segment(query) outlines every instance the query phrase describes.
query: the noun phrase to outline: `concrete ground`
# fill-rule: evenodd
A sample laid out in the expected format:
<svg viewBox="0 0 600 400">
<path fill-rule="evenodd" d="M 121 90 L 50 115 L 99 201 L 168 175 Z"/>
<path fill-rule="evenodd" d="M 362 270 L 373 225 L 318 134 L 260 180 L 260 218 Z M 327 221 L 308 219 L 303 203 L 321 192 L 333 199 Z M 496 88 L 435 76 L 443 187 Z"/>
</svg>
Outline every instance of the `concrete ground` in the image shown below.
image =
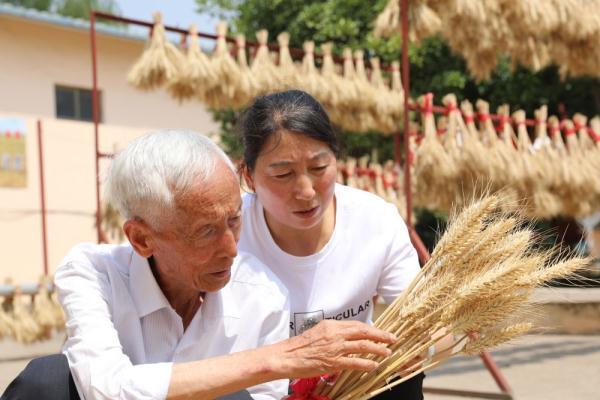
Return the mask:
<svg viewBox="0 0 600 400">
<path fill-rule="evenodd" d="M 563 400 L 567 399 L 580 400 L 596 400 L 600 398 L 600 335 L 529 335 L 512 344 L 506 345 L 492 352 L 493 357 L 513 389 L 515 400 Z M 457 357 L 436 370 L 429 372 L 425 382 L 426 387 L 459 389 L 478 391 L 499 392 L 496 385 L 478 357 Z M 11 380 L 23 369 L 31 357 L 59 352 L 63 338 L 59 335 L 46 342 L 26 346 L 10 341 L 0 341 L 0 393 L 2 393 Z M 455 400 L 463 398 L 454 396 L 426 394 L 425 400 Z"/>
<path fill-rule="evenodd" d="M 512 388 L 515 400 L 567 400 L 600 400 L 600 335 L 528 335 L 511 344 L 506 345 L 492 352 L 492 356 Z M 425 387 L 460 389 L 500 393 L 498 388 L 489 372 L 485 368 L 479 357 L 463 357 L 459 356 L 429 373 L 425 381 Z M 465 397 L 434 395 L 428 394 L 424 397 L 428 400 L 457 400 Z"/>
</svg>

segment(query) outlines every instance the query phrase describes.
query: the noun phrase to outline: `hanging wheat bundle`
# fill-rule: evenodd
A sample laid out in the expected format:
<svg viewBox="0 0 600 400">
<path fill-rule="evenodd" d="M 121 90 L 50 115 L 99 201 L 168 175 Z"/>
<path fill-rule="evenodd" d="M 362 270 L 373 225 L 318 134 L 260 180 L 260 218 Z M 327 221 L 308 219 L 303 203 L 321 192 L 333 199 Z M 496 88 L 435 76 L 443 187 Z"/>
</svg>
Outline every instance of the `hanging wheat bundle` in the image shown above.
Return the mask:
<svg viewBox="0 0 600 400">
<path fill-rule="evenodd" d="M 409 40 L 418 42 L 425 38 L 439 33 L 442 27 L 442 21 L 437 13 L 424 1 L 411 2 L 409 9 Z M 400 23 L 401 9 L 398 1 L 391 0 L 377 18 L 374 25 L 375 29 L 375 36 L 380 37 L 388 37 L 399 31 L 400 27 Z"/>
<path fill-rule="evenodd" d="M 591 214 L 593 207 L 590 203 L 590 186 L 595 180 L 596 171 L 590 170 L 583 151 L 579 144 L 575 127 L 571 120 L 565 119 L 563 124 L 568 154 L 566 158 L 567 166 L 565 169 L 568 174 L 566 180 L 568 183 L 569 190 L 564 202 L 566 212 L 572 216 L 585 216 Z"/>
<path fill-rule="evenodd" d="M 392 35 L 397 32 L 400 25 L 400 3 L 397 1 L 391 0 L 393 1 L 388 1 L 386 6 L 382 12 L 378 16 L 374 24 L 374 33 L 376 37 L 388 37 Z"/>
<path fill-rule="evenodd" d="M 216 30 L 217 36 L 216 45 L 210 60 L 210 66 L 216 80 L 203 92 L 201 100 L 206 103 L 209 107 L 216 109 L 222 109 L 230 107 L 239 107 L 244 104 L 236 104 L 236 96 L 240 82 L 241 73 L 240 69 L 230 53 L 228 47 L 226 38 L 227 32 L 227 23 L 221 20 L 217 25 Z"/>
<path fill-rule="evenodd" d="M 477 100 L 476 105 L 478 110 L 481 134 L 481 140 L 487 151 L 485 153 L 489 167 L 487 171 L 489 174 L 488 178 L 492 183 L 492 188 L 497 189 L 509 186 L 511 182 L 515 180 L 519 174 L 520 170 L 514 163 L 515 150 L 511 143 L 508 139 L 502 140 L 498 140 L 496 132 L 490 117 L 489 108 L 489 103 L 482 100 Z M 501 120 L 502 128 L 504 132 L 504 137 L 508 138 L 514 135 L 509 123 L 509 112 L 507 106 L 501 106 L 498 110 Z"/>
<path fill-rule="evenodd" d="M 303 43 L 304 56 L 303 57 L 300 69 L 300 74 L 297 81 L 299 88 L 307 92 L 316 98 L 327 108 L 330 106 L 325 95 L 324 97 L 323 88 L 324 82 L 319 72 L 316 67 L 314 57 L 314 50 L 315 46 L 313 41 L 308 41 Z"/>
<path fill-rule="evenodd" d="M 357 114 L 359 121 L 358 129 L 363 132 L 376 129 L 377 124 L 373 114 L 377 112 L 376 107 L 376 99 L 377 94 L 370 83 L 366 71 L 364 60 L 364 50 L 357 50 L 354 52 L 355 68 L 354 84 L 359 94 L 359 100 L 357 103 Z"/>
<path fill-rule="evenodd" d="M 344 48 L 343 53 L 343 78 L 340 79 L 338 107 L 343 114 L 343 117 L 341 125 L 351 131 L 360 131 L 355 128 L 360 125 L 361 123 L 360 117 L 356 114 L 360 112 L 361 101 L 360 98 L 361 95 L 360 90 L 356 83 L 356 74 L 352 54 L 352 50 L 349 48 Z"/>
<path fill-rule="evenodd" d="M 236 89 L 235 99 L 234 103 L 240 106 L 250 103 L 258 92 L 258 85 L 251 71 L 247 61 L 246 50 L 246 42 L 245 37 L 242 33 L 236 36 L 237 60 L 240 72 L 240 79 Z"/>
<path fill-rule="evenodd" d="M 560 184 L 559 177 L 562 173 L 561 168 L 563 163 L 560 157 L 553 147 L 547 131 L 547 106 L 544 105 L 535 111 L 535 139 L 532 146 L 534 151 L 535 161 L 542 176 L 538 178 L 544 182 L 543 190 L 544 194 L 540 195 L 538 199 L 533 201 L 539 203 L 536 207 L 536 218 L 544 218 L 553 217 L 561 214 L 563 208 L 562 201 L 556 186 Z M 551 197 L 551 200 L 542 200 L 543 196 Z"/>
<path fill-rule="evenodd" d="M 105 203 L 102 208 L 102 215 L 101 225 L 103 232 L 107 233 L 112 242 L 116 241 L 121 242 L 124 240 L 125 236 L 122 228 L 125 221 L 121 215 L 118 210 L 109 203 Z"/>
<path fill-rule="evenodd" d="M 459 166 L 463 176 L 465 176 L 464 184 L 473 188 L 481 187 L 480 183 L 485 182 L 492 184 L 491 178 L 494 163 L 489 160 L 488 150 L 480 139 L 480 134 L 475 125 L 475 117 L 472 105 L 468 100 L 461 101 L 461 110 L 465 117 L 466 132 L 463 136 L 462 149 L 462 160 Z M 466 191 L 467 194 L 472 192 Z"/>
<path fill-rule="evenodd" d="M 178 69 L 186 62 L 185 58 L 177 48 L 171 43 L 167 39 L 162 21 L 162 17 L 160 13 L 154 13 L 154 24 L 150 43 L 140 58 L 134 65 L 129 72 L 127 78 L 129 83 L 135 87 L 142 90 L 148 90 L 156 88 L 174 79 L 178 74 Z"/>
<path fill-rule="evenodd" d="M 456 96 L 452 94 L 448 94 L 442 99 L 442 103 L 446 108 L 446 117 L 440 117 L 438 124 L 438 131 L 442 132 L 441 139 L 444 148 L 451 160 L 454 167 L 453 171 L 456 175 L 448 177 L 448 186 L 447 184 L 450 205 L 453 203 L 458 204 L 462 204 L 462 196 L 466 188 L 470 188 L 472 185 L 466 182 L 463 173 L 465 172 L 463 164 L 464 160 L 462 152 L 462 133 L 460 127 L 462 123 L 463 130 L 466 130 L 456 103 Z"/>
<path fill-rule="evenodd" d="M 423 96 L 419 97 L 418 101 L 421 108 L 422 122 L 424 137 L 417 151 L 416 157 L 415 172 L 417 176 L 415 201 L 421 205 L 433 209 L 448 210 L 450 198 L 453 192 L 449 188 L 450 182 L 456 175 L 457 167 L 442 145 L 438 138 L 432 107 L 433 105 L 433 94 L 430 93 Z"/>
<path fill-rule="evenodd" d="M 589 132 L 593 139 L 594 140 L 596 149 L 600 149 L 600 116 L 596 116 L 590 120 L 590 125 Z"/>
<path fill-rule="evenodd" d="M 44 276 L 40 281 L 38 291 L 33 299 L 32 311 L 32 315 L 39 327 L 39 333 L 38 340 L 48 339 L 52 336 L 53 330 L 56 324 L 54 311 L 48 287 L 51 283 L 51 280 Z"/>
<path fill-rule="evenodd" d="M 320 45 L 323 56 L 321 71 L 321 76 L 323 85 L 319 91 L 319 98 L 325 106 L 330 114 L 330 116 L 334 122 L 341 125 L 344 121 L 344 113 L 342 101 L 342 97 L 344 94 L 344 83 L 342 78 L 337 73 L 335 63 L 333 59 L 333 44 L 328 42 Z"/>
<path fill-rule="evenodd" d="M 370 61 L 372 69 L 371 74 L 370 84 L 373 90 L 374 95 L 373 102 L 373 107 L 370 111 L 375 124 L 375 128 L 385 134 L 391 134 L 398 130 L 398 120 L 393 117 L 394 108 L 391 103 L 392 101 L 390 90 L 384 81 L 381 71 L 379 58 L 373 57 Z"/>
<path fill-rule="evenodd" d="M 298 87 L 297 80 L 298 82 L 298 70 L 291 56 L 289 48 L 289 42 L 290 38 L 288 32 L 282 32 L 277 37 L 279 45 L 279 57 L 278 74 L 280 81 L 281 89 L 284 90 L 296 88 Z"/>
<path fill-rule="evenodd" d="M 371 170 L 369 169 L 369 165 L 370 155 L 364 155 L 358 158 L 358 166 L 356 171 L 358 176 L 357 180 L 358 188 L 365 191 L 374 192 L 374 182 L 371 176 Z"/>
<path fill-rule="evenodd" d="M 180 101 L 187 100 L 196 97 L 203 98 L 206 90 L 217 81 L 217 79 L 211 67 L 209 59 L 200 48 L 198 33 L 196 26 L 193 24 L 189 27 L 188 43 L 185 60 L 178 69 L 175 77 L 168 82 L 167 89 L 172 96 Z"/>
<path fill-rule="evenodd" d="M 259 87 L 259 94 L 265 94 L 279 90 L 282 86 L 281 78 L 279 74 L 279 70 L 271 58 L 268 46 L 268 30 L 263 29 L 256 32 L 256 37 L 259 44 L 256 54 L 251 64 L 251 71 Z"/>
<path fill-rule="evenodd" d="M 548 124 L 550 136 L 552 143 L 553 147 L 561 156 L 566 154 L 567 150 L 566 151 L 566 146 L 562 137 L 560 127 L 560 122 L 556 116 L 550 116 L 548 119 Z"/>
<path fill-rule="evenodd" d="M 553 164 L 553 182 L 552 187 L 557 195 L 561 200 L 561 214 L 566 215 L 570 215 L 568 203 L 570 198 L 570 177 L 573 172 L 571 166 L 571 161 L 568 155 L 566 147 L 561 134 L 560 123 L 556 116 L 550 116 L 548 119 L 548 126 L 550 139 L 552 144 L 551 149 L 548 153 L 550 160 Z"/>
<path fill-rule="evenodd" d="M 463 199 L 465 194 L 470 195 L 477 188 L 481 186 L 476 183 L 481 181 L 480 175 L 486 173 L 480 169 L 482 164 L 487 165 L 486 161 L 482 158 L 484 155 L 484 149 L 476 134 L 472 134 L 462 117 L 461 111 L 457 105 L 457 100 L 455 94 L 447 94 L 442 100 L 448 116 L 448 131 L 449 135 L 446 138 L 446 146 L 453 158 L 456 166 L 456 192 L 455 196 L 457 204 L 462 204 Z M 472 124 L 473 112 L 470 103 L 467 101 L 463 104 L 469 117 Z"/>
<path fill-rule="evenodd" d="M 535 121 L 535 138 L 533 146 L 536 150 L 538 150 L 551 147 L 551 141 L 548 135 L 547 128 L 547 122 L 548 114 L 546 105 L 543 105 L 538 109 L 534 111 Z"/>
<path fill-rule="evenodd" d="M 12 304 L 9 306 L 8 301 L 4 298 L 0 298 L 0 339 L 3 339 L 5 337 L 10 337 L 12 334 L 12 330 L 13 320 L 10 314 L 5 310 L 5 306 L 8 310 L 8 307 L 12 308 Z"/>
<path fill-rule="evenodd" d="M 13 330 L 12 334 L 15 340 L 21 343 L 31 343 L 36 341 L 40 337 L 41 327 L 33 317 L 31 304 L 26 303 L 24 300 L 24 296 L 17 291 L 12 301 L 12 312 L 13 324 L 12 328 Z"/>
<path fill-rule="evenodd" d="M 356 173 L 357 160 L 353 157 L 348 157 L 346 161 L 346 169 L 347 175 L 346 184 L 351 187 L 355 188 L 359 188 L 359 186 L 357 180 L 358 177 Z"/>
<path fill-rule="evenodd" d="M 521 214 L 502 210 L 508 200 L 500 195 L 491 195 L 474 203 L 452 218 L 445 233 L 438 243 L 430 259 L 410 285 L 384 312 L 375 322 L 375 326 L 392 333 L 398 338 L 390 347 L 392 355 L 368 357 L 378 362 L 379 366 L 371 372 L 344 371 L 331 382 L 319 382 L 314 393 L 333 400 L 368 399 L 423 372 L 434 368 L 447 359 L 458 354 L 473 355 L 511 340 L 528 332 L 533 326 L 534 306 L 530 299 L 533 290 L 540 285 L 557 278 L 571 277 L 589 264 L 589 259 L 540 250 L 537 241 L 539 237 L 529 228 Z M 428 354 L 428 348 L 445 338 L 441 331 L 449 332 L 454 338 L 444 352 L 432 356 Z"/>
<path fill-rule="evenodd" d="M 549 218 L 555 216 L 559 213 L 561 204 L 556 199 L 552 192 L 547 191 L 551 180 L 549 176 L 553 171 L 547 169 L 548 165 L 544 162 L 544 158 L 537 153 L 533 153 L 533 147 L 528 134 L 525 123 L 525 111 L 519 110 L 513 113 L 513 119 L 517 125 L 518 135 L 518 146 L 521 164 L 523 168 L 522 182 L 518 182 L 519 195 L 528 200 L 526 205 L 527 209 L 527 215 L 536 218 Z"/>
<path fill-rule="evenodd" d="M 371 163 L 370 168 L 372 170 L 374 177 L 374 193 L 387 201 L 390 201 L 387 196 L 388 194 L 385 188 L 383 178 L 383 168 L 380 164 L 376 163 Z"/>
<path fill-rule="evenodd" d="M 392 117 L 397 120 L 398 120 L 402 117 L 404 109 L 404 91 L 401 79 L 400 65 L 398 61 L 393 61 L 391 64 L 391 84 L 390 101 Z"/>
<path fill-rule="evenodd" d="M 497 112 L 500 118 L 499 129 L 500 127 L 500 140 L 495 140 L 494 150 L 500 162 L 496 166 L 497 170 L 493 172 L 495 181 L 495 188 L 499 189 L 506 187 L 506 193 L 512 195 L 515 200 L 519 198 L 528 198 L 527 191 L 528 162 L 524 158 L 524 152 L 519 152 L 518 138 L 513 129 L 510 116 L 510 106 L 505 104 L 498 107 Z"/>
<path fill-rule="evenodd" d="M 577 136 L 579 143 L 579 147 L 584 151 L 591 149 L 594 145 L 594 143 L 590 136 L 588 132 L 587 125 L 587 118 L 584 114 L 577 113 L 573 115 L 574 128 L 577 132 Z"/>
</svg>

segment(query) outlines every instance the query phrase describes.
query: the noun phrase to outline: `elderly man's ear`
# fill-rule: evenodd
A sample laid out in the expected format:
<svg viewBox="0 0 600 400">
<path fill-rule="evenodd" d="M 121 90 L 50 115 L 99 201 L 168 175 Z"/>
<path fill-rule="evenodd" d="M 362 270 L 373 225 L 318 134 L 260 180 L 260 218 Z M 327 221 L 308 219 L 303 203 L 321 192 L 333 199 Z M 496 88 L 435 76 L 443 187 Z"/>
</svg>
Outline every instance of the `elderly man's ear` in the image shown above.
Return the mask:
<svg viewBox="0 0 600 400">
<path fill-rule="evenodd" d="M 145 258 L 148 258 L 153 255 L 154 247 L 154 240 L 151 229 L 147 226 L 145 222 L 140 220 L 127 220 L 123 227 L 124 232 L 135 251 L 141 256 Z"/>
</svg>

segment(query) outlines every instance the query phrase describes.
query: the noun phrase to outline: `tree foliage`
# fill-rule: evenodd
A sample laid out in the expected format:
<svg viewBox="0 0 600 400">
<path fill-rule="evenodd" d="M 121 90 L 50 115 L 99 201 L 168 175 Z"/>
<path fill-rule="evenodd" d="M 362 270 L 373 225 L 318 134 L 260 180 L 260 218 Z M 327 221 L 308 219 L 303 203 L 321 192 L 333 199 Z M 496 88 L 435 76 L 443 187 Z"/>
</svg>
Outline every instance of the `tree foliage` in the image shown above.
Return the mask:
<svg viewBox="0 0 600 400">
<path fill-rule="evenodd" d="M 115 0 L 0 0 L 3 3 L 7 3 L 26 8 L 32 8 L 41 11 L 51 11 L 61 15 L 76 18 L 89 19 L 90 11 L 95 10 L 118 14 L 119 9 Z"/>
</svg>

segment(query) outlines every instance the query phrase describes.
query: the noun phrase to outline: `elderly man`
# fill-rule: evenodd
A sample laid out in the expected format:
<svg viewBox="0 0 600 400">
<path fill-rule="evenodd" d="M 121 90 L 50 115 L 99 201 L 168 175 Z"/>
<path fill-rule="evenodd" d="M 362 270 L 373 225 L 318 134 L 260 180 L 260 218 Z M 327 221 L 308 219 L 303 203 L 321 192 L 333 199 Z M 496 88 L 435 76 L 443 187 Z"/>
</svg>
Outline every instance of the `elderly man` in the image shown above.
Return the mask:
<svg viewBox="0 0 600 400">
<path fill-rule="evenodd" d="M 241 204 L 240 189 L 233 166 L 225 154 L 206 137 L 192 132 L 162 131 L 144 136 L 132 142 L 112 163 L 105 185 L 107 200 L 116 206 L 125 218 L 124 230 L 129 242 L 123 245 L 79 245 L 69 253 L 56 273 L 55 282 L 66 315 L 68 336 L 64 350 L 77 392 L 86 399 L 137 399 L 188 398 L 210 399 L 233 393 L 255 399 L 278 399 L 287 393 L 288 378 L 310 376 L 348 368 L 368 371 L 377 365 L 372 361 L 349 357 L 357 353 L 389 354 L 384 344 L 393 341 L 392 335 L 357 322 L 324 322 L 294 338 L 288 339 L 289 313 L 286 290 L 269 270 L 249 254 L 237 254 L 236 243 L 239 237 Z"/>
</svg>

